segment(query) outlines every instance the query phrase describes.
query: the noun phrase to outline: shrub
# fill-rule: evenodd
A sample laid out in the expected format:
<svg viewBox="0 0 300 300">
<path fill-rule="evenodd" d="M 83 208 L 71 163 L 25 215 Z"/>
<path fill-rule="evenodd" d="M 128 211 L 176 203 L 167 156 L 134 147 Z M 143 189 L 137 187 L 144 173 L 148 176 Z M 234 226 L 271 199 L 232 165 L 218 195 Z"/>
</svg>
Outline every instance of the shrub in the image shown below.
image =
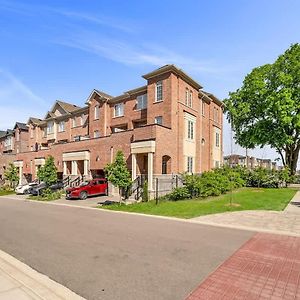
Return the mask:
<svg viewBox="0 0 300 300">
<path fill-rule="evenodd" d="M 148 202 L 149 201 L 148 188 L 148 184 L 147 180 L 146 180 L 143 185 L 142 201 L 144 202 Z"/>
<path fill-rule="evenodd" d="M 191 196 L 187 188 L 188 187 L 180 187 L 176 188 L 169 194 L 168 195 L 169 200 L 174 201 L 182 200 L 188 198 L 192 197 Z"/>
</svg>

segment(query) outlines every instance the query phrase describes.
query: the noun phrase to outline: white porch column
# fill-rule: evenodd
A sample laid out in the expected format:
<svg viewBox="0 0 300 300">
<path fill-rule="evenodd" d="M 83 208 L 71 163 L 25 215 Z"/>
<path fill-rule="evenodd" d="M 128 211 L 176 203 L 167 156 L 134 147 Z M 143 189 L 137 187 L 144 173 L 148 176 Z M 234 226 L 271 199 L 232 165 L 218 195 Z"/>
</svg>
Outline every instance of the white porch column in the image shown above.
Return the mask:
<svg viewBox="0 0 300 300">
<path fill-rule="evenodd" d="M 23 172 L 23 168 L 21 165 L 19 168 L 19 185 L 23 184 L 22 183 Z"/>
<path fill-rule="evenodd" d="M 132 153 L 132 180 L 135 180 L 136 178 L 136 165 L 137 163 L 136 158 L 136 154 L 134 153 Z"/>
<path fill-rule="evenodd" d="M 84 160 L 84 174 L 82 175 L 87 176 L 89 175 L 89 160 Z"/>
<path fill-rule="evenodd" d="M 67 175 L 67 162 L 65 161 L 63 161 L 63 175 Z"/>
<path fill-rule="evenodd" d="M 154 154 L 153 152 L 149 152 L 148 155 L 148 189 L 149 191 L 153 191 L 153 158 Z"/>
<path fill-rule="evenodd" d="M 78 166 L 77 165 L 77 161 L 75 160 L 73 161 L 72 162 L 72 169 L 71 173 L 73 173 L 70 175 L 77 175 Z"/>
</svg>

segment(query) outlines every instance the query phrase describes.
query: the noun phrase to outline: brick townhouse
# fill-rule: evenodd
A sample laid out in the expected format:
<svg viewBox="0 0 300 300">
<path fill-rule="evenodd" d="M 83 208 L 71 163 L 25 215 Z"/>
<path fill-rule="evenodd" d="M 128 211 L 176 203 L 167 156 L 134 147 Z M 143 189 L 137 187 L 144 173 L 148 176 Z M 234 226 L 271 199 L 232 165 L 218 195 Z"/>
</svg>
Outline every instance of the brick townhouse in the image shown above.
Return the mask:
<svg viewBox="0 0 300 300">
<path fill-rule="evenodd" d="M 259 167 L 271 170 L 277 170 L 278 168 L 277 164 L 276 162 L 271 160 L 272 159 L 266 159 L 258 158 L 250 156 L 246 156 L 235 154 L 231 154 L 233 155 L 224 156 L 224 164 L 226 165 L 247 167 L 249 169 L 254 169 L 258 167 Z"/>
<path fill-rule="evenodd" d="M 19 169 L 22 181 L 36 178 L 38 168 L 45 163 L 46 156 L 53 155 L 60 176 L 82 176 L 91 177 L 102 176 L 105 165 L 112 161 L 117 150 L 124 152 L 128 167 L 134 180 L 139 174 L 147 174 L 149 190 L 153 190 L 153 178 L 167 174 L 177 174 L 185 172 L 199 173 L 221 165 L 223 156 L 222 133 L 222 127 L 223 117 L 222 104 L 214 95 L 203 90 L 202 86 L 180 69 L 173 65 L 166 65 L 144 75 L 145 85 L 128 91 L 121 95 L 115 97 L 98 90 L 93 90 L 82 108 L 62 101 L 56 101 L 44 119 L 30 117 L 27 124 L 27 148 L 21 148 L 15 155 L 14 163 Z"/>
</svg>

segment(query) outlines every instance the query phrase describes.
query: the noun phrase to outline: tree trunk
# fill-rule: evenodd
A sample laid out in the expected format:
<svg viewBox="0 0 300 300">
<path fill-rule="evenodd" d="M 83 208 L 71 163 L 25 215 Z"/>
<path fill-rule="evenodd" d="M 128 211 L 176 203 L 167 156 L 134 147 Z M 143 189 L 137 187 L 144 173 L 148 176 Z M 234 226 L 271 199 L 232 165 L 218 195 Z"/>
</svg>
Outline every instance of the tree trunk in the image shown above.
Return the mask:
<svg viewBox="0 0 300 300">
<path fill-rule="evenodd" d="M 293 175 L 296 173 L 298 159 L 299 155 L 300 145 L 295 145 L 297 146 L 292 145 L 292 146 L 286 148 L 285 155 L 285 162 L 287 167 L 289 167 L 292 176 Z"/>
</svg>

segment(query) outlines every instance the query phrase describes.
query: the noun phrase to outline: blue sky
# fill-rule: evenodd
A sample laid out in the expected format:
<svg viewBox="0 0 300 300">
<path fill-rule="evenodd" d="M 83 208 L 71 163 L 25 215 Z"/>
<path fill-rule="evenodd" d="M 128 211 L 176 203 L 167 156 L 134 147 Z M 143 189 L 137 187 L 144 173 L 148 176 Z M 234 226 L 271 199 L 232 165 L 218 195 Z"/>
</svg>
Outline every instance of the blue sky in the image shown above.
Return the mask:
<svg viewBox="0 0 300 300">
<path fill-rule="evenodd" d="M 140 76 L 166 63 L 175 63 L 203 85 L 205 89 L 213 93 L 222 99 L 240 86 L 244 77 L 255 66 L 272 62 L 292 44 L 300 41 L 300 2 L 296 0 L 208 1 L 171 1 L 167 0 L 135 1 L 92 1 L 88 0 L 58 1 L 29 1 L 0 0 L 0 107 L 1 111 L 0 130 L 13 126 L 15 121 L 26 122 L 29 116 L 43 117 L 55 100 L 59 99 L 82 105 L 94 87 L 113 95 L 117 95 L 127 90 L 145 84 Z M 230 152 L 230 137 L 227 125 L 224 136 L 225 153 Z M 268 148 L 250 153 L 262 157 L 275 156 Z M 234 146 L 234 152 L 241 152 L 240 147 Z"/>
</svg>

